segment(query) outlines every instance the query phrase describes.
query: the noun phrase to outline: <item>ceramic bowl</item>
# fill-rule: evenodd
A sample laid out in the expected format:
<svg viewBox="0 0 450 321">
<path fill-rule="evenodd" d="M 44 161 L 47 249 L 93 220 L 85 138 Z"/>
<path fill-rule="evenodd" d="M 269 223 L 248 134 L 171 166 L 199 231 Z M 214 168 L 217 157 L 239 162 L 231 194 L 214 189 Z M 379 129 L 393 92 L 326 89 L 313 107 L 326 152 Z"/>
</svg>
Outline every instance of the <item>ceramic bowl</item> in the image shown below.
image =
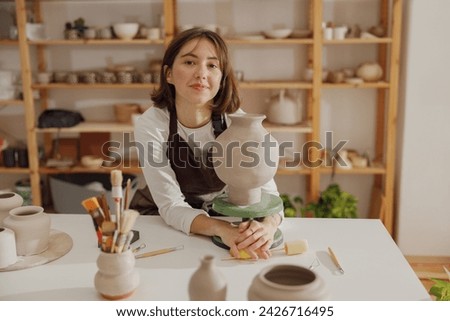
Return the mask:
<svg viewBox="0 0 450 321">
<path fill-rule="evenodd" d="M 139 30 L 139 24 L 137 23 L 117 23 L 113 25 L 113 29 L 116 36 L 121 39 L 126 40 L 130 40 L 134 38 L 137 34 Z"/>
<path fill-rule="evenodd" d="M 263 31 L 263 34 L 268 38 L 277 39 L 281 39 L 286 38 L 290 36 L 292 32 L 292 29 L 271 29 L 273 30 L 269 30 Z"/>
<path fill-rule="evenodd" d="M 99 157 L 91 155 L 86 155 L 81 158 L 81 163 L 84 167 L 93 168 L 99 168 L 102 166 L 103 160 L 101 157 Z"/>
</svg>

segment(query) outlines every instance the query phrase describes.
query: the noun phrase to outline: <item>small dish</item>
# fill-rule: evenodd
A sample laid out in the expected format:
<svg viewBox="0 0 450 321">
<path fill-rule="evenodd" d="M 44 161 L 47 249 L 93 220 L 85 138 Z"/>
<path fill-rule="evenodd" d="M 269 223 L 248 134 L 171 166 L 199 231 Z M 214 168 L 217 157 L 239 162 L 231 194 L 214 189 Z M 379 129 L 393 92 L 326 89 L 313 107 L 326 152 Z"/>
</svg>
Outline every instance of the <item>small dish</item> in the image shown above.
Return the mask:
<svg viewBox="0 0 450 321">
<path fill-rule="evenodd" d="M 267 38 L 276 39 L 283 39 L 289 37 L 292 33 L 292 29 L 274 29 L 270 30 L 267 30 L 263 31 L 263 33 Z"/>
</svg>

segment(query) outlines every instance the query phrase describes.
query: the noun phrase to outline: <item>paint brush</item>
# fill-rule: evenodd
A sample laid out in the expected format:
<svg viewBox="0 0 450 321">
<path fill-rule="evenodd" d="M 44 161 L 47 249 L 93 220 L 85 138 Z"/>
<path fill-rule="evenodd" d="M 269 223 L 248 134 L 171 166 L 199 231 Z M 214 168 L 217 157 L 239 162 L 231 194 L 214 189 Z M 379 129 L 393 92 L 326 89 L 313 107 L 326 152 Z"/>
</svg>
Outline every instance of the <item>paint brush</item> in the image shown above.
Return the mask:
<svg viewBox="0 0 450 321">
<path fill-rule="evenodd" d="M 104 213 L 105 219 L 107 221 L 111 221 L 110 211 L 109 208 L 105 193 L 102 193 L 100 197 L 97 197 L 97 199 L 98 199 L 102 209 Z"/>
<path fill-rule="evenodd" d="M 122 188 L 122 182 L 123 178 L 121 170 L 111 170 L 112 197 L 115 203 L 116 211 L 116 217 L 117 227 L 120 232 L 121 214 L 121 210 L 123 193 Z"/>
<path fill-rule="evenodd" d="M 184 249 L 184 247 L 183 245 L 179 245 L 179 246 L 168 248 L 157 250 L 140 254 L 135 256 L 136 259 L 144 258 L 154 256 L 163 254 L 175 251 Z"/>
<path fill-rule="evenodd" d="M 136 220 L 140 213 L 134 210 L 124 210 L 122 218 L 123 218 L 121 227 L 119 231 L 119 235 L 118 238 L 115 249 L 116 248 L 115 252 L 120 253 L 123 251 L 126 240 L 130 232 L 131 231 Z"/>
<path fill-rule="evenodd" d="M 113 243 L 114 233 L 116 229 L 116 225 L 114 222 L 110 221 L 103 221 L 102 226 L 102 244 L 101 248 L 103 252 L 111 252 L 111 248 L 112 249 L 114 244 Z"/>
<path fill-rule="evenodd" d="M 124 201 L 124 210 L 127 210 L 129 207 L 129 199 L 131 191 L 131 180 L 129 177 L 127 180 L 125 192 Z"/>
<path fill-rule="evenodd" d="M 104 215 L 96 197 L 92 197 L 81 201 L 82 205 L 91 216 L 93 220 L 94 225 L 97 235 L 98 241 L 98 245 L 100 246 L 102 242 L 102 231 L 101 227 L 104 220 Z"/>
</svg>

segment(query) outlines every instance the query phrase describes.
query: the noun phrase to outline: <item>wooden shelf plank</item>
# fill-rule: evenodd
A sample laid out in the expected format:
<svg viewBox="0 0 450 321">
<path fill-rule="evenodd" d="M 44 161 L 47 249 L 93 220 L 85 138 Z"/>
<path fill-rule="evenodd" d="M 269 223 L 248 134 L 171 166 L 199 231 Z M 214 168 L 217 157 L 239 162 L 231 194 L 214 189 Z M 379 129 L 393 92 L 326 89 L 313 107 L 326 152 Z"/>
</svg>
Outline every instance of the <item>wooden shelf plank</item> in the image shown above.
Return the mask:
<svg viewBox="0 0 450 321">
<path fill-rule="evenodd" d="M 114 39 L 77 39 L 73 40 L 59 39 L 44 39 L 42 40 L 28 40 L 28 44 L 33 45 L 57 46 L 66 45 L 70 46 L 73 45 L 163 45 L 165 40 L 135 39 L 130 40 Z"/>
<path fill-rule="evenodd" d="M 388 37 L 383 37 L 385 38 L 351 38 L 340 40 L 323 40 L 323 44 L 326 45 L 339 45 L 360 44 L 379 44 L 392 43 L 392 38 Z"/>
<path fill-rule="evenodd" d="M 4 167 L 0 166 L 0 173 L 5 174 L 30 174 L 30 170 L 29 168 L 11 167 Z"/>
<path fill-rule="evenodd" d="M 75 126 L 66 128 L 36 128 L 36 133 L 56 133 L 59 131 L 62 133 L 72 133 L 95 132 L 133 132 L 133 125 L 129 124 L 113 122 L 83 122 Z"/>
<path fill-rule="evenodd" d="M 322 83 L 321 87 L 327 89 L 353 89 L 358 88 L 362 89 L 375 88 L 389 88 L 390 84 L 388 82 L 382 81 L 378 81 L 380 82 L 374 82 L 370 83 L 368 82 L 364 82 L 360 84 L 353 84 L 341 83 L 337 84 L 327 83 Z"/>
<path fill-rule="evenodd" d="M 231 39 L 226 39 L 226 42 L 231 45 L 303 45 L 311 45 L 314 43 L 313 42 L 312 38 L 296 38 L 274 39 L 247 39 L 229 38 Z"/>
<path fill-rule="evenodd" d="M 84 167 L 80 165 L 77 165 L 72 167 L 53 168 L 47 167 L 41 167 L 39 170 L 40 173 L 53 175 L 57 174 L 61 174 L 89 173 L 109 173 L 113 169 L 120 169 L 124 173 L 139 174 L 143 171 L 138 166 L 124 167 L 119 166 L 113 167 L 90 168 Z"/>
<path fill-rule="evenodd" d="M 20 106 L 24 104 L 24 101 L 22 100 L 17 99 L 5 100 L 1 100 L 0 98 L 0 106 Z"/>
<path fill-rule="evenodd" d="M 18 46 L 19 44 L 18 40 L 2 39 L 0 39 L 0 45 L 14 46 Z"/>
<path fill-rule="evenodd" d="M 153 89 L 158 85 L 154 83 L 148 83 L 144 84 L 142 83 L 120 84 L 108 84 L 102 83 L 88 84 L 82 83 L 78 84 L 58 83 L 52 83 L 48 84 L 33 84 L 32 87 L 34 89 Z"/>
<path fill-rule="evenodd" d="M 297 81 L 243 81 L 238 84 L 241 89 L 312 89 L 312 83 Z"/>
<path fill-rule="evenodd" d="M 346 169 L 336 168 L 335 172 L 336 174 L 365 175 L 381 175 L 386 174 L 386 170 L 384 166 L 377 164 L 372 165 L 374 166 L 363 168 L 358 168 L 354 167 L 351 169 Z M 319 169 L 319 170 L 321 174 L 331 174 L 332 172 L 332 168 L 330 167 L 323 167 Z"/>
</svg>

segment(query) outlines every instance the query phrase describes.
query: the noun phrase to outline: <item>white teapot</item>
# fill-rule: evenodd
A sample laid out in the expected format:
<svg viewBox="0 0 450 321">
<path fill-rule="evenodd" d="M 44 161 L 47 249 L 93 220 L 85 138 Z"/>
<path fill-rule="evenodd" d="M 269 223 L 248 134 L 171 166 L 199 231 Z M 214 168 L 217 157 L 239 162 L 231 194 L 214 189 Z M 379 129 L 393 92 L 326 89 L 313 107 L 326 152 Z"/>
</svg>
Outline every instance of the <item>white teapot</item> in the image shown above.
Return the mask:
<svg viewBox="0 0 450 321">
<path fill-rule="evenodd" d="M 268 101 L 270 105 L 268 110 L 267 117 L 268 121 L 277 124 L 289 125 L 293 125 L 301 122 L 302 118 L 302 111 L 303 107 L 299 99 L 295 99 L 291 97 L 287 94 L 285 89 L 282 89 L 278 94 L 271 97 Z"/>
</svg>

